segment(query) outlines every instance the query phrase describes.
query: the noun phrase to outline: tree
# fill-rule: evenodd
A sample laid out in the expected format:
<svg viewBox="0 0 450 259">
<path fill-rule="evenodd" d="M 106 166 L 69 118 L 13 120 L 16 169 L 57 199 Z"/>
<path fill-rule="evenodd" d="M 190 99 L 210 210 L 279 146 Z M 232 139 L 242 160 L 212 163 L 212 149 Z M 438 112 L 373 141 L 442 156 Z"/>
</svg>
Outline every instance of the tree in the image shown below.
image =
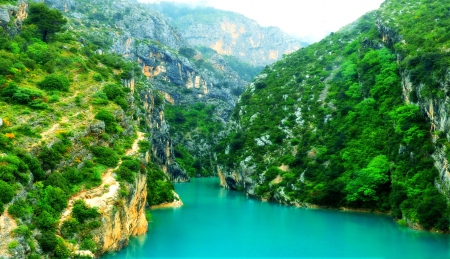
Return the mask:
<svg viewBox="0 0 450 259">
<path fill-rule="evenodd" d="M 36 25 L 37 29 L 42 36 L 42 40 L 45 42 L 47 41 L 48 37 L 54 34 L 63 30 L 63 26 L 67 23 L 67 20 L 63 17 L 61 12 L 56 9 L 51 9 L 42 3 L 31 3 L 30 5 L 27 19 L 25 20 L 25 24 L 32 24 Z"/>
<path fill-rule="evenodd" d="M 360 171 L 356 172 L 356 177 L 349 182 L 346 187 L 347 194 L 347 200 L 350 202 L 354 202 L 359 201 L 366 202 L 377 201 L 379 198 L 377 191 L 380 186 L 388 182 L 389 180 L 388 171 L 389 173 L 389 163 L 387 157 L 383 155 L 378 155 L 372 159 L 368 166 Z"/>
</svg>

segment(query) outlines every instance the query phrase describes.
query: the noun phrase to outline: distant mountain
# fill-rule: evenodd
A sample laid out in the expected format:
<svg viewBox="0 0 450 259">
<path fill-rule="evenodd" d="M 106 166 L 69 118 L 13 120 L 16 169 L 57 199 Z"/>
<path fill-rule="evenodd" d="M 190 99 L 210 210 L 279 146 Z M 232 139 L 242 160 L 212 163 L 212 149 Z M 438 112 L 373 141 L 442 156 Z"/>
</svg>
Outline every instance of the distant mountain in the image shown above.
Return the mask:
<svg viewBox="0 0 450 259">
<path fill-rule="evenodd" d="M 205 46 L 213 49 L 220 54 L 235 56 L 241 60 L 255 66 L 264 66 L 274 62 L 282 58 L 283 54 L 289 54 L 309 44 L 300 41 L 285 33 L 277 27 L 262 27 L 257 22 L 242 15 L 233 12 L 220 10 L 209 7 L 194 7 L 184 4 L 180 4 L 163 2 L 158 4 L 149 4 L 150 8 L 161 13 L 169 19 L 174 26 L 178 28 L 189 44 L 196 46 Z"/>
</svg>

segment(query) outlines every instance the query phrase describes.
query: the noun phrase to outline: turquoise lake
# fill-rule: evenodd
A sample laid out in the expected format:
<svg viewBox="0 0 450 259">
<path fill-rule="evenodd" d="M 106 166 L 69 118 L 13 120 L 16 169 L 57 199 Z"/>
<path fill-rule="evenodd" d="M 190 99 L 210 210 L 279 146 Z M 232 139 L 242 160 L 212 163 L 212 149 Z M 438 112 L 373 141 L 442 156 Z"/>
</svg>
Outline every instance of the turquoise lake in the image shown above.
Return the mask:
<svg viewBox="0 0 450 259">
<path fill-rule="evenodd" d="M 184 203 L 184 207 L 173 209 L 161 209 L 152 211 L 152 221 L 149 225 L 148 234 L 131 239 L 128 247 L 119 252 L 101 257 L 109 259 L 156 258 L 393 258 L 397 259 L 422 258 L 438 259 L 443 258 L 450 258 L 450 236 L 417 231 L 396 225 L 389 216 L 327 210 L 297 208 L 262 202 L 248 198 L 243 193 L 222 189 L 217 178 L 192 179 L 191 183 L 176 184 L 176 189 Z"/>
</svg>

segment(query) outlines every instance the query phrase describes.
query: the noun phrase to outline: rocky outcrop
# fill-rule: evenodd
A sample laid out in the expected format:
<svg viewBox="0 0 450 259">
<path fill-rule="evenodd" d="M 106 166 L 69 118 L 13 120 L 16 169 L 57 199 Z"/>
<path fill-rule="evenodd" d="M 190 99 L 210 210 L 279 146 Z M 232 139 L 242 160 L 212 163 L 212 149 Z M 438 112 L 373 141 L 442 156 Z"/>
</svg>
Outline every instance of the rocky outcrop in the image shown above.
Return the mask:
<svg viewBox="0 0 450 259">
<path fill-rule="evenodd" d="M 297 50 L 301 47 L 300 43 L 276 27 L 261 27 L 254 21 L 242 16 L 230 17 L 221 17 L 212 23 L 206 24 L 199 23 L 193 16 L 181 18 L 179 23 L 184 24 L 189 24 L 190 26 L 182 29 L 182 32 L 188 42 L 193 45 L 206 45 L 213 49 L 220 54 L 236 56 L 243 61 L 256 66 L 264 66 L 279 60 L 284 54 L 288 54 Z"/>
<path fill-rule="evenodd" d="M 164 116 L 164 103 L 159 94 L 150 88 L 149 88 L 141 92 L 141 97 L 144 103 L 146 125 L 151 131 L 152 138 L 148 140 L 151 142 L 151 151 L 152 159 L 155 163 L 159 164 L 166 175 L 174 182 L 184 182 L 189 181 L 189 177 L 185 171 L 175 162 L 175 158 L 173 150 L 172 141 L 169 131 L 169 126 L 166 122 Z"/>
<path fill-rule="evenodd" d="M 134 185 L 129 185 L 125 187 L 128 191 L 128 195 L 122 199 L 112 196 L 110 202 L 106 201 L 103 203 L 99 200 L 91 199 L 87 199 L 86 203 L 92 206 L 97 206 L 101 212 L 102 216 L 102 226 L 94 231 L 93 230 L 94 239 L 101 248 L 98 253 L 102 254 L 109 251 L 117 251 L 127 246 L 130 236 L 140 235 L 146 233 L 148 228 L 148 223 L 145 214 L 146 199 L 147 195 L 146 182 L 146 175 L 142 174 L 139 174 Z"/>
<path fill-rule="evenodd" d="M 134 184 L 125 184 L 121 185 L 112 174 L 112 168 L 103 177 L 102 183 L 99 187 L 79 193 L 70 199 L 68 208 L 62 214 L 60 221 L 61 224 L 70 217 L 71 210 L 75 201 L 81 199 L 90 207 L 96 207 L 100 213 L 101 226 L 91 232 L 93 239 L 99 246 L 95 257 L 110 251 L 117 251 L 128 245 L 129 237 L 146 233 L 148 228 L 148 224 L 145 214 L 146 199 L 147 195 L 146 178 L 146 174 L 139 174 Z M 75 254 L 84 255 L 93 255 L 90 251 L 78 250 L 74 246 Z M 121 188 L 126 189 L 121 193 Z M 124 196 L 123 197 L 123 193 L 128 193 Z"/>
<path fill-rule="evenodd" d="M 280 59 L 284 54 L 288 54 L 302 47 L 308 45 L 293 38 L 276 27 L 261 27 L 257 22 L 237 13 L 219 10 L 213 8 L 199 7 L 194 8 L 186 5 L 170 3 L 163 3 L 159 4 L 150 5 L 150 8 L 158 10 L 168 17 L 175 26 L 177 26 L 188 43 L 194 46 L 206 46 L 214 49 L 218 54 L 231 55 L 236 57 L 243 61 L 256 66 L 264 66 Z"/>
<path fill-rule="evenodd" d="M 194 64 L 186 58 L 164 49 L 155 45 L 139 45 L 136 50 L 137 61 L 142 65 L 143 72 L 157 89 L 163 93 L 167 101 L 172 102 L 176 105 L 180 105 L 193 104 L 197 102 L 205 102 L 216 106 L 218 116 L 227 121 L 237 98 L 232 93 L 232 89 L 237 88 L 243 88 L 246 82 L 239 79 L 239 76 L 233 71 L 218 57 L 214 59 L 217 66 L 222 63 L 223 71 L 220 72 L 216 71 L 201 70 Z"/>
<path fill-rule="evenodd" d="M 26 0 L 19 0 L 17 6 L 9 5 L 4 5 L 0 6 L 0 26 L 10 34 L 17 34 L 20 30 L 22 26 L 22 22 L 27 16 L 27 11 L 28 4 Z"/>
</svg>

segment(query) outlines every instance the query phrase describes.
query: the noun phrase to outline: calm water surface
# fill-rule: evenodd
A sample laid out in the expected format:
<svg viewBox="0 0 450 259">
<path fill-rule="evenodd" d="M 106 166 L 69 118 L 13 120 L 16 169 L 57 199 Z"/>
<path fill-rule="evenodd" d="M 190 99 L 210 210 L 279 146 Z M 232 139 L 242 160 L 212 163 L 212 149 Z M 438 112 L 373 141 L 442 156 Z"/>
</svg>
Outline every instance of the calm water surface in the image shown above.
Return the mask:
<svg viewBox="0 0 450 259">
<path fill-rule="evenodd" d="M 111 259 L 154 258 L 326 258 L 394 258 L 398 259 L 419 258 L 441 259 L 450 257 L 450 236 L 416 231 L 396 225 L 390 217 L 362 213 L 296 208 L 261 202 L 247 198 L 243 193 L 225 190 L 219 187 L 219 180 L 215 178 L 193 179 L 191 183 L 176 184 L 176 190 L 180 195 L 184 203 L 183 207 L 175 209 L 164 209 L 152 211 L 152 221 L 147 235 L 131 239 L 128 248 L 114 254 L 108 254 L 104 258 Z"/>
</svg>

